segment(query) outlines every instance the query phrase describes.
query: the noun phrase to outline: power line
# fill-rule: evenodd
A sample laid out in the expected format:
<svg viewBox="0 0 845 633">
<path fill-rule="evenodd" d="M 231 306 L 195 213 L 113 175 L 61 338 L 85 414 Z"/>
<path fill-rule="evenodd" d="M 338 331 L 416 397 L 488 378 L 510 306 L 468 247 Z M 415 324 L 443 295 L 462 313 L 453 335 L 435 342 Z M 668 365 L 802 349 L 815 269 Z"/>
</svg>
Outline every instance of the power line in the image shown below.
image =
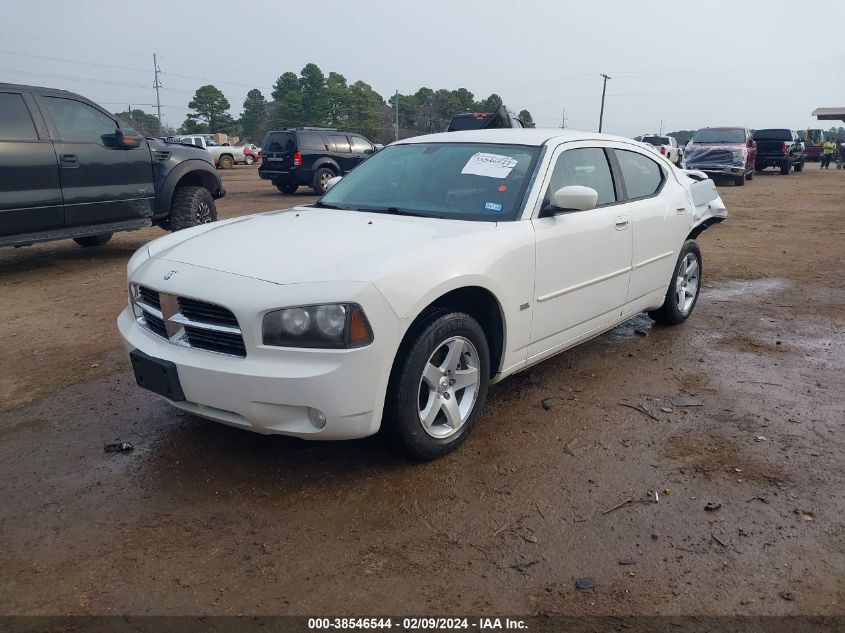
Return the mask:
<svg viewBox="0 0 845 633">
<path fill-rule="evenodd" d="M 78 64 L 97 67 L 121 70 L 135 72 L 148 72 L 148 70 L 139 68 L 122 66 L 77 60 L 58 58 L 40 55 L 36 55 L 27 53 L 21 53 L 16 51 L 0 50 L 0 53 L 42 60 Z"/>
</svg>

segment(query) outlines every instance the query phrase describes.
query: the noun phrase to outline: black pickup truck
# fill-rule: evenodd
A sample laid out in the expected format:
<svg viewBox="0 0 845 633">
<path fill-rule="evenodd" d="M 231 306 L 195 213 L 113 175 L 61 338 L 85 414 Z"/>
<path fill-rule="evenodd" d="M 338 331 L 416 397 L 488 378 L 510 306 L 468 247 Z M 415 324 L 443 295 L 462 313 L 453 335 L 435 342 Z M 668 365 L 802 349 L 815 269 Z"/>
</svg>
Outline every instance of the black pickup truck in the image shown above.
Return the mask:
<svg viewBox="0 0 845 633">
<path fill-rule="evenodd" d="M 177 230 L 217 219 L 215 200 L 226 194 L 208 151 L 191 146 L 172 145 L 144 138 L 98 105 L 76 94 L 60 90 L 0 83 L 0 246 L 22 246 L 51 240 L 72 239 L 82 246 L 98 246 L 108 241 L 114 232 L 135 230 L 155 224 L 167 230 Z"/>
<path fill-rule="evenodd" d="M 797 172 L 802 171 L 805 163 L 805 158 L 803 144 L 795 132 L 788 129 L 761 129 L 754 132 L 753 139 L 757 147 L 757 153 L 755 161 L 755 170 L 760 171 L 770 166 L 779 167 L 781 174 L 788 175 L 793 168 Z"/>
</svg>

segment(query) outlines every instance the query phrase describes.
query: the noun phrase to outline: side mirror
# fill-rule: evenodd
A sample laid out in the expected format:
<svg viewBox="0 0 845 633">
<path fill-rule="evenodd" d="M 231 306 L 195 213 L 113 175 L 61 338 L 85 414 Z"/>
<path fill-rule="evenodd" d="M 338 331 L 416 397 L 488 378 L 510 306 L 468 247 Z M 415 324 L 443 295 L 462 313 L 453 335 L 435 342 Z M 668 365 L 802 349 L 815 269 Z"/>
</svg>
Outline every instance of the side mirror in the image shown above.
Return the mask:
<svg viewBox="0 0 845 633">
<path fill-rule="evenodd" d="M 561 188 L 554 192 L 552 203 L 554 207 L 553 212 L 555 214 L 567 211 L 583 211 L 595 208 L 597 204 L 598 195 L 597 191 L 589 187 L 577 185 L 569 185 Z"/>
<path fill-rule="evenodd" d="M 335 176 L 327 181 L 325 188 L 327 192 L 328 191 L 336 185 L 342 178 L 342 176 Z"/>
<path fill-rule="evenodd" d="M 121 149 L 126 150 L 139 148 L 143 141 L 143 137 L 134 130 L 126 128 L 117 128 L 114 134 L 109 134 L 102 137 L 103 143 L 105 147 L 113 149 Z"/>
</svg>

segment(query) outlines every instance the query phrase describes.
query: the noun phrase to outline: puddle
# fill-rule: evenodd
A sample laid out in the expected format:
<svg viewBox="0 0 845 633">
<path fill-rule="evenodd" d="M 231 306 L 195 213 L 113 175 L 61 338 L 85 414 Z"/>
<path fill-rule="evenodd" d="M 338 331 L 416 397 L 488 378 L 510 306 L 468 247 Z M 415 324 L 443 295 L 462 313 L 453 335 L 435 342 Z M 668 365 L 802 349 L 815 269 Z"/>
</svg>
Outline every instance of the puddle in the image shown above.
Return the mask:
<svg viewBox="0 0 845 633">
<path fill-rule="evenodd" d="M 728 300 L 743 297 L 756 297 L 779 291 L 786 288 L 791 284 L 787 280 L 778 278 L 760 278 L 758 279 L 739 281 L 733 281 L 713 287 L 706 287 L 702 289 L 701 296 L 705 297 L 709 300 Z"/>
</svg>

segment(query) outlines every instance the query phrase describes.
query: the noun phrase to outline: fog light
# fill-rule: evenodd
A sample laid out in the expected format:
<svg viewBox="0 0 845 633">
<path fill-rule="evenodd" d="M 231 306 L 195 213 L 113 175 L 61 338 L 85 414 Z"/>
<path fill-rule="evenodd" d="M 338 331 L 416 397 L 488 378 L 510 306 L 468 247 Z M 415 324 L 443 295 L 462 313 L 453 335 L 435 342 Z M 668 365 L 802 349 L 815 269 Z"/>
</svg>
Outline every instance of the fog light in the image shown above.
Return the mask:
<svg viewBox="0 0 845 633">
<path fill-rule="evenodd" d="M 312 424 L 317 428 L 321 429 L 325 427 L 326 423 L 326 415 L 317 409 L 309 408 L 308 413 L 309 418 Z"/>
</svg>

